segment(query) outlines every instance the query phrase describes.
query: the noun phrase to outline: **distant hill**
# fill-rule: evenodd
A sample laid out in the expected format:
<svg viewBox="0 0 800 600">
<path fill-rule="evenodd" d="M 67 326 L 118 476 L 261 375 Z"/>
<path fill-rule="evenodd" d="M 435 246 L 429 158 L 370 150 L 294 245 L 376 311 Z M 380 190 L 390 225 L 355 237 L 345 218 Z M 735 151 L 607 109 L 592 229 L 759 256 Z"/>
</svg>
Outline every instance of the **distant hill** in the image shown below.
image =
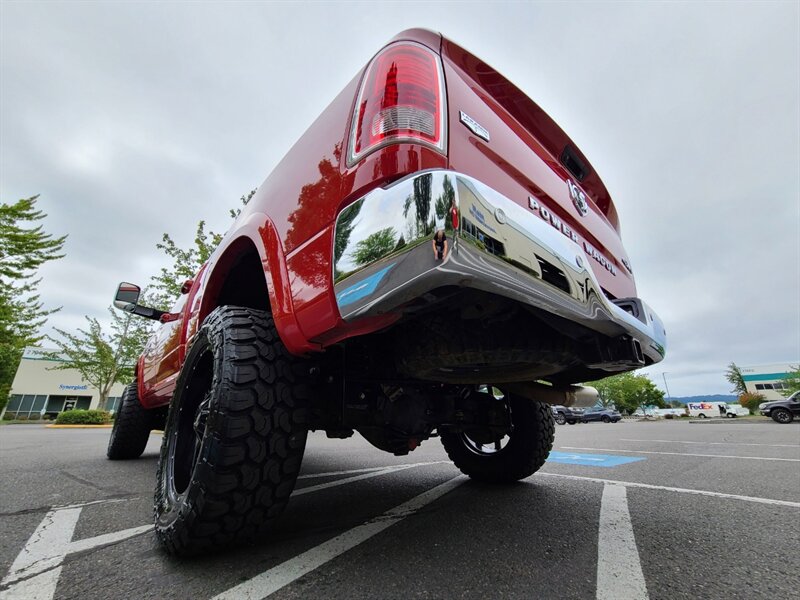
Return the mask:
<svg viewBox="0 0 800 600">
<path fill-rule="evenodd" d="M 671 397 L 670 400 L 677 401 L 684 404 L 702 402 L 718 402 L 735 403 L 737 400 L 737 396 L 729 394 L 729 395 L 718 394 L 716 395 L 704 395 L 685 397 Z"/>
</svg>

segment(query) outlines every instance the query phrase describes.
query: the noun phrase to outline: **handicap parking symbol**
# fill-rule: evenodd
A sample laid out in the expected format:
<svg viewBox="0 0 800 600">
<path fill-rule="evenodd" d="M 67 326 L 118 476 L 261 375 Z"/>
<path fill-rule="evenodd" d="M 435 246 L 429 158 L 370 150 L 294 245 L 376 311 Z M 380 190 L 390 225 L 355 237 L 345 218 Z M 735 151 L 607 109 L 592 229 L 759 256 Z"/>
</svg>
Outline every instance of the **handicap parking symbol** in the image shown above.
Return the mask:
<svg viewBox="0 0 800 600">
<path fill-rule="evenodd" d="M 547 461 L 549 462 L 587 466 L 606 467 L 614 467 L 634 462 L 645 460 L 644 457 L 623 456 L 594 454 L 580 454 L 551 451 Z"/>
</svg>

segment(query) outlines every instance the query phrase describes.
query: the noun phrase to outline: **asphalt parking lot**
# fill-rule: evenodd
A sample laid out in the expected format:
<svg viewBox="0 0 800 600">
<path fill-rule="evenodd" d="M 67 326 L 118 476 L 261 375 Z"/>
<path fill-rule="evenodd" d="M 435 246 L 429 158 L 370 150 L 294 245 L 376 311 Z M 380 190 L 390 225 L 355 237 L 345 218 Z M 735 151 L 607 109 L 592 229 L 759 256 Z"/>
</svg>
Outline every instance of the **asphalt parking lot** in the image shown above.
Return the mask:
<svg viewBox="0 0 800 600">
<path fill-rule="evenodd" d="M 476 484 L 459 475 L 434 438 L 406 457 L 394 457 L 372 448 L 364 439 L 328 440 L 318 433 L 310 436 L 301 479 L 287 511 L 268 541 L 200 558 L 178 560 L 162 553 L 150 528 L 154 479 L 160 436 L 154 433 L 142 460 L 112 463 L 104 458 L 109 429 L 47 429 L 37 424 L 0 427 L 0 598 L 319 598 L 799 598 L 800 590 L 800 424 L 780 425 L 766 419 L 755 422 L 693 424 L 676 421 L 558 426 L 554 455 L 539 473 L 515 485 L 496 487 Z"/>
</svg>

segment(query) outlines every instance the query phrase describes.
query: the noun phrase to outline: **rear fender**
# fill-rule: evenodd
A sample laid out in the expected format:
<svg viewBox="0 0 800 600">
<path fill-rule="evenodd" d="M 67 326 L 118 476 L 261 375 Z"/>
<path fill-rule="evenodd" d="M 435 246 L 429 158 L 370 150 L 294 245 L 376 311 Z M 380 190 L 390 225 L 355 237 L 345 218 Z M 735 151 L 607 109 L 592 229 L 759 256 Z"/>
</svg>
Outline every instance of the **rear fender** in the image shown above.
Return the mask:
<svg viewBox="0 0 800 600">
<path fill-rule="evenodd" d="M 255 247 L 262 265 L 269 298 L 269 305 L 263 308 L 271 311 L 280 337 L 291 354 L 300 355 L 320 350 L 320 346 L 309 342 L 298 325 L 294 310 L 285 256 L 275 227 L 272 221 L 264 213 L 252 213 L 241 223 L 237 223 L 236 229 L 228 233 L 223 241 L 224 249 L 219 256 L 214 256 L 207 269 L 198 319 L 199 323 L 218 306 L 218 300 L 230 268 L 238 257 Z"/>
</svg>

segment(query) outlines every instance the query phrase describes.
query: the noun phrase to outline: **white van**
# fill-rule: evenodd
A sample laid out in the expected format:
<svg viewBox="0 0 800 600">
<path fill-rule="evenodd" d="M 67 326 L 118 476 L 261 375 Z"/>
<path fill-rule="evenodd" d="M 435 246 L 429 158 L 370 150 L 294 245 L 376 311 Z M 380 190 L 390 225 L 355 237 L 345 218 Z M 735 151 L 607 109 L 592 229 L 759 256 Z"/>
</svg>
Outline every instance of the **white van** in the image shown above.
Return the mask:
<svg viewBox="0 0 800 600">
<path fill-rule="evenodd" d="M 728 404 L 727 406 L 728 408 L 727 417 L 732 418 L 739 416 L 749 416 L 751 412 L 747 408 L 738 404 Z"/>
<path fill-rule="evenodd" d="M 733 418 L 739 416 L 749 415 L 748 409 L 739 405 L 731 404 L 730 405 L 724 402 L 701 402 L 697 403 L 687 403 L 687 411 L 690 417 L 699 418 L 715 418 L 722 417 Z"/>
</svg>

